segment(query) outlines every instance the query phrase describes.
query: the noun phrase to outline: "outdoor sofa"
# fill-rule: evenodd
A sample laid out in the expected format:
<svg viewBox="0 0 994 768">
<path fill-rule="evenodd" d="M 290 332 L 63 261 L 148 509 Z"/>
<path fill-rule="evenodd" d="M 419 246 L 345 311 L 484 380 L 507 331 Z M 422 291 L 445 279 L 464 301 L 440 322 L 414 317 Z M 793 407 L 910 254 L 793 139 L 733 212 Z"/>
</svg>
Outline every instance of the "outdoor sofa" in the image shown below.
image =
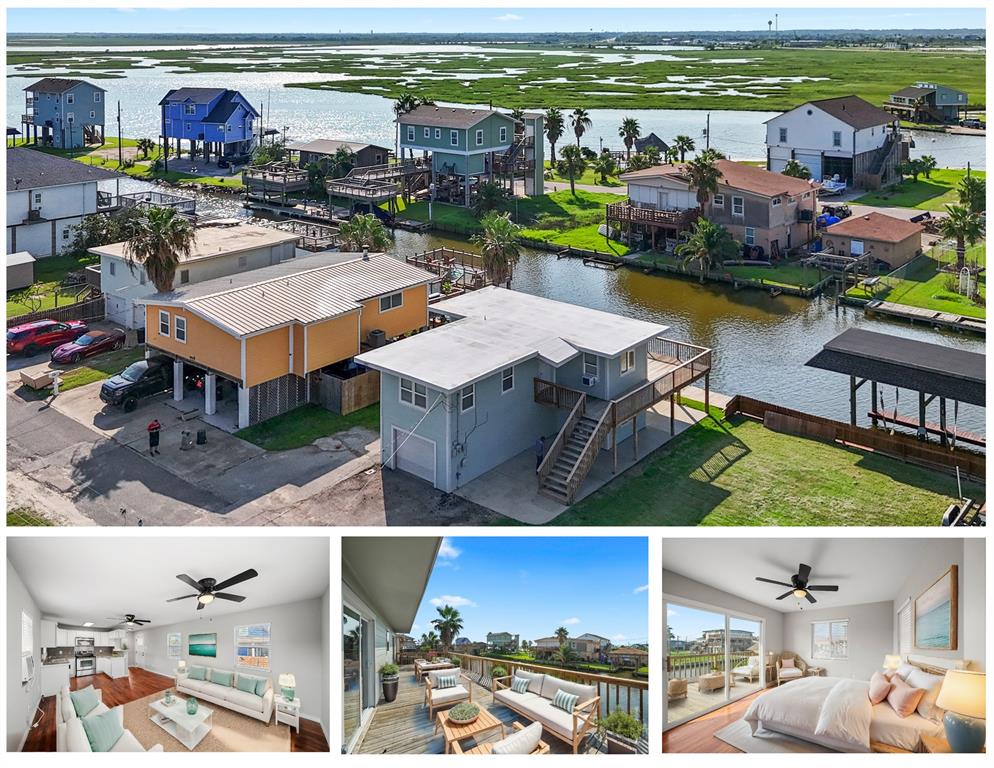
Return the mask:
<svg viewBox="0 0 994 768">
<path fill-rule="evenodd" d="M 578 747 L 586 735 L 596 729 L 596 722 L 599 715 L 600 697 L 596 686 L 571 682 L 549 675 L 516 670 L 513 675 L 493 679 L 493 700 L 534 722 L 540 722 L 546 732 L 571 745 L 574 754 L 578 752 Z M 577 696 L 577 702 L 571 713 L 553 706 L 553 699 L 558 691 Z M 528 688 L 523 694 L 512 690 L 513 677 L 528 679 Z"/>
<path fill-rule="evenodd" d="M 542 724 L 538 722 L 534 722 L 526 728 L 520 722 L 514 721 L 512 735 L 502 739 L 497 742 L 480 744 L 467 751 L 463 750 L 458 740 L 453 742 L 451 747 L 454 754 L 499 754 L 529 755 L 548 754 L 550 750 L 548 744 L 541 740 Z"/>
</svg>

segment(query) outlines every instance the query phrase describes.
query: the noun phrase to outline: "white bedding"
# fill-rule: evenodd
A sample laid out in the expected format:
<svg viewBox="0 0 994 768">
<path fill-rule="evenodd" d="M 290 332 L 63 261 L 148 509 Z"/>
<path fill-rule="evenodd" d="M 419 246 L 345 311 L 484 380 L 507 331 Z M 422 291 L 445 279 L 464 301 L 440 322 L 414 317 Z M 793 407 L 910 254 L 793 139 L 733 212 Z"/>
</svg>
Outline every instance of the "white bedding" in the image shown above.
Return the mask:
<svg viewBox="0 0 994 768">
<path fill-rule="evenodd" d="M 920 751 L 921 736 L 925 734 L 940 736 L 944 734 L 943 725 L 913 713 L 902 720 L 889 703 L 885 701 L 873 706 L 870 734 L 871 741 L 879 742 L 910 751 Z"/>
</svg>

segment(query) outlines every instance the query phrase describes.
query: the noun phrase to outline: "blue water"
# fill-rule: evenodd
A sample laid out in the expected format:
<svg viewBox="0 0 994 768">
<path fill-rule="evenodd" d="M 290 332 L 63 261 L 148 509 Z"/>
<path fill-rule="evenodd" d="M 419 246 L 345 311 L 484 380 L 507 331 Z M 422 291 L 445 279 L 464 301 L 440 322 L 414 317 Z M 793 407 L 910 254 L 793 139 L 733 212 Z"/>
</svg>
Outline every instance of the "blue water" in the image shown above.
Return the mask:
<svg viewBox="0 0 994 768">
<path fill-rule="evenodd" d="M 195 656 L 216 657 L 217 648 L 215 643 L 195 643 L 191 642 L 189 646 L 189 654 Z"/>
<path fill-rule="evenodd" d="M 916 647 L 923 648 L 948 648 L 950 643 L 949 620 L 951 607 L 950 601 L 947 600 L 926 613 L 918 615 L 916 626 Z"/>
</svg>

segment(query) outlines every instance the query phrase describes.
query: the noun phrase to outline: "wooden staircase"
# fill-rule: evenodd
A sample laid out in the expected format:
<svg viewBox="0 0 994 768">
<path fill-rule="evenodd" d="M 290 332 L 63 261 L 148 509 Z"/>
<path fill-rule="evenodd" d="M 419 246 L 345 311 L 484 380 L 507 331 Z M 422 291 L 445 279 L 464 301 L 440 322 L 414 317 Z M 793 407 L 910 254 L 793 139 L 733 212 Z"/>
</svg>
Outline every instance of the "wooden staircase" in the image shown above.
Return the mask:
<svg viewBox="0 0 994 768">
<path fill-rule="evenodd" d="M 570 505 L 575 499 L 576 492 L 595 460 L 609 428 L 609 403 L 599 400 L 592 400 L 582 395 L 556 439 L 550 447 L 539 469 L 539 492 L 563 504 Z"/>
</svg>

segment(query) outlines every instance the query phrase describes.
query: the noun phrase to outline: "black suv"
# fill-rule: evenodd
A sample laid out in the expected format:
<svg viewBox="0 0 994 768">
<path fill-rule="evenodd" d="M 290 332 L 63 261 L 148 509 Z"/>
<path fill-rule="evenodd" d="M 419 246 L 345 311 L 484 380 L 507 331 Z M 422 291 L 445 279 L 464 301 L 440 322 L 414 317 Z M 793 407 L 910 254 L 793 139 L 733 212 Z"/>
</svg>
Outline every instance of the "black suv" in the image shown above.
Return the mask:
<svg viewBox="0 0 994 768">
<path fill-rule="evenodd" d="M 131 412 L 135 410 L 140 399 L 172 390 L 172 359 L 164 355 L 158 355 L 134 363 L 118 374 L 106 381 L 101 387 L 100 398 L 104 403 L 122 407 L 125 412 Z"/>
</svg>

